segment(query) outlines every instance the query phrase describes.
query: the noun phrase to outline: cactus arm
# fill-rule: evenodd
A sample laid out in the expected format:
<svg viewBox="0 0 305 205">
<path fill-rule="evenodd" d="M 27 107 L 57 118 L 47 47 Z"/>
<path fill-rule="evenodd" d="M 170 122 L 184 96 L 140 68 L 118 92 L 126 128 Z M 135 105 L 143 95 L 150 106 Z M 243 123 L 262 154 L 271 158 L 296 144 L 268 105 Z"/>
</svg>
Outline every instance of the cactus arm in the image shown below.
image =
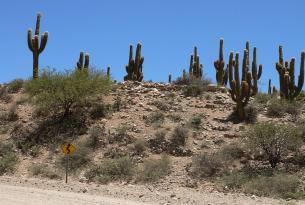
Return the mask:
<svg viewBox="0 0 305 205">
<path fill-rule="evenodd" d="M 302 90 L 304 82 L 304 75 L 305 59 L 305 52 L 302 52 L 301 55 L 301 60 L 300 71 L 300 75 L 298 77 L 298 85 L 294 94 L 294 97 L 297 97 L 300 93 Z"/>
<path fill-rule="evenodd" d="M 77 63 L 77 67 L 78 69 L 82 69 L 83 67 L 83 66 L 84 52 L 80 52 L 79 61 Z"/>
<path fill-rule="evenodd" d="M 90 56 L 87 52 L 85 55 L 85 59 L 84 68 L 87 69 L 89 68 L 90 58 Z"/>
<path fill-rule="evenodd" d="M 227 85 L 228 77 L 229 69 L 227 64 L 227 68 L 226 68 L 223 80 L 223 85 L 226 86 Z"/>
<path fill-rule="evenodd" d="M 248 67 L 247 63 L 248 53 L 247 49 L 244 49 L 243 63 L 242 66 L 242 81 L 245 81 L 246 79 L 246 74 L 248 70 L 247 66 Z"/>
<path fill-rule="evenodd" d="M 234 78 L 236 82 L 236 95 L 239 95 L 240 91 L 240 85 L 239 70 L 239 53 L 237 53 L 235 54 L 235 58 L 234 73 Z"/>
<path fill-rule="evenodd" d="M 46 46 L 48 39 L 48 32 L 45 32 L 41 37 L 41 41 L 39 51 L 39 53 L 42 53 Z"/>
<path fill-rule="evenodd" d="M 189 72 L 190 76 L 193 72 L 193 67 L 192 69 L 193 65 L 194 57 L 195 56 L 191 55 L 190 60 Z"/>
<path fill-rule="evenodd" d="M 33 39 L 32 35 L 32 31 L 30 28 L 28 31 L 27 40 L 29 49 L 33 52 L 34 52 L 33 44 L 32 37 Z"/>
<path fill-rule="evenodd" d="M 232 83 L 233 79 L 233 73 L 234 59 L 233 60 L 234 53 L 232 52 L 230 52 L 229 60 L 228 69 L 228 74 L 230 86 L 231 88 L 233 87 Z"/>
<path fill-rule="evenodd" d="M 268 86 L 268 94 L 271 95 L 272 93 L 272 88 L 270 87 L 272 87 L 271 83 L 271 79 L 269 79 Z"/>
<path fill-rule="evenodd" d="M 260 64 L 259 67 L 257 78 L 258 79 L 260 79 L 261 75 L 262 75 L 263 65 Z"/>
</svg>

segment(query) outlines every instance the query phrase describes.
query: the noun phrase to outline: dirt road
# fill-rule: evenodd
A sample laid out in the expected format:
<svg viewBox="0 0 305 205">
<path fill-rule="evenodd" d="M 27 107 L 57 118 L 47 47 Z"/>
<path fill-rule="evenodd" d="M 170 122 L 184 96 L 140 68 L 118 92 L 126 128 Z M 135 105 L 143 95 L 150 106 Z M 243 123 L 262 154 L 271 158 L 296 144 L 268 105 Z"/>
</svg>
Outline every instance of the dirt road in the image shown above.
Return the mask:
<svg viewBox="0 0 305 205">
<path fill-rule="evenodd" d="M 47 190 L 38 189 L 34 188 L 24 187 L 5 185 L 0 185 L 0 204 L 3 205 L 56 205 L 70 205 L 74 204 L 83 205 L 140 205 L 144 205 L 144 203 L 140 203 L 121 199 L 117 199 L 106 197 L 83 194 L 78 193 L 66 192 Z"/>
</svg>

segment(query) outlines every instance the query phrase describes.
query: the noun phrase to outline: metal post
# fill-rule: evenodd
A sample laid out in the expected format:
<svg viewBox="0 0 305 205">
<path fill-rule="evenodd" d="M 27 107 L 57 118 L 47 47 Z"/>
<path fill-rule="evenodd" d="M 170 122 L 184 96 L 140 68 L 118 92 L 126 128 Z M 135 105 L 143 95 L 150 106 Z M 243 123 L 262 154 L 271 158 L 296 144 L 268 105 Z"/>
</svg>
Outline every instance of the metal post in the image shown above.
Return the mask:
<svg viewBox="0 0 305 205">
<path fill-rule="evenodd" d="M 66 157 L 66 183 L 68 183 L 68 175 L 69 161 L 69 154 L 67 154 Z"/>
</svg>

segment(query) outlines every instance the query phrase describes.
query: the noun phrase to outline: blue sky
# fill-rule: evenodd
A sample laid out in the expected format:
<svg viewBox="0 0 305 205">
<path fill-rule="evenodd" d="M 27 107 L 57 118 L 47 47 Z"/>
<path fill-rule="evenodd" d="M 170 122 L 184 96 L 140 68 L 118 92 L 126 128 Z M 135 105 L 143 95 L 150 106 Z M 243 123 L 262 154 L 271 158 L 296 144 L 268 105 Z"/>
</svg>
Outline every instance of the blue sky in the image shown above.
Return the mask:
<svg viewBox="0 0 305 205">
<path fill-rule="evenodd" d="M 219 40 L 222 36 L 225 40 L 225 53 L 227 62 L 230 50 L 242 53 L 246 40 L 250 40 L 252 46 L 257 46 L 258 52 L 258 61 L 264 65 L 263 75 L 261 81 L 264 91 L 269 77 L 278 84 L 278 76 L 274 65 L 278 58 L 278 45 L 283 45 L 285 58 L 296 57 L 298 70 L 300 61 L 300 52 L 305 49 L 305 0 L 299 0 L 195 0 L 90 0 L 1 0 L 0 15 L 1 34 L 0 41 L 0 82 L 7 82 L 16 78 L 29 78 L 32 74 L 32 54 L 27 47 L 26 37 L 28 27 L 35 28 L 36 14 L 40 10 L 43 14 L 41 25 L 41 31 L 49 31 L 49 41 L 45 50 L 40 57 L 40 67 L 48 66 L 61 70 L 74 68 L 81 50 L 91 53 L 91 64 L 103 69 L 110 65 L 113 77 L 121 82 L 125 73 L 125 66 L 128 60 L 129 43 L 135 44 L 140 41 L 143 45 L 142 52 L 145 58 L 144 67 L 144 80 L 167 81 L 169 72 L 175 78 L 181 75 L 183 67 L 188 69 L 189 59 L 194 45 L 198 46 L 205 73 L 215 82 L 215 71 L 213 63 L 218 56 Z"/>
</svg>

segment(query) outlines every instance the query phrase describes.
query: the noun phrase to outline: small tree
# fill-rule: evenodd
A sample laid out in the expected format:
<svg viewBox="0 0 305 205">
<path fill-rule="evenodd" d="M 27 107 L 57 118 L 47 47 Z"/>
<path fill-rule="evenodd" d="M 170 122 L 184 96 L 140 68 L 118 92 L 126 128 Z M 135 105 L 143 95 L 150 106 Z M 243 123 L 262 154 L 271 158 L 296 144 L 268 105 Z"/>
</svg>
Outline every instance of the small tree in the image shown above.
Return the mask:
<svg viewBox="0 0 305 205">
<path fill-rule="evenodd" d="M 111 83 L 109 79 L 105 74 L 99 71 L 91 69 L 85 69 L 79 70 L 77 69 L 73 71 L 57 72 L 54 70 L 45 70 L 38 79 L 34 79 L 29 81 L 26 85 L 26 90 L 35 105 L 48 110 L 52 113 L 60 115 L 64 118 L 70 115 L 74 106 L 83 106 L 86 102 L 90 102 L 102 94 L 109 90 Z"/>
<path fill-rule="evenodd" d="M 252 126 L 246 131 L 245 136 L 246 141 L 252 151 L 257 151 L 262 150 L 267 158 L 272 168 L 275 168 L 277 164 L 281 161 L 282 157 L 287 156 L 289 151 L 294 151 L 302 145 L 302 139 L 298 134 L 296 128 L 289 125 L 278 124 L 271 122 L 262 122 L 264 123 L 259 123 Z"/>
</svg>

